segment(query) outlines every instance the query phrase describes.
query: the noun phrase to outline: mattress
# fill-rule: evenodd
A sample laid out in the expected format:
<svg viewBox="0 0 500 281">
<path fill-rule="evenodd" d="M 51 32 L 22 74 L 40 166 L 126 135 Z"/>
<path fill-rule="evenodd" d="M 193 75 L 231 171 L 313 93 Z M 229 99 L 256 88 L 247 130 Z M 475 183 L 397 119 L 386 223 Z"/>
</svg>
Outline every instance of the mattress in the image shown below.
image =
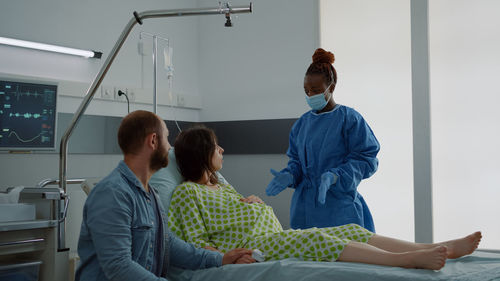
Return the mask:
<svg viewBox="0 0 500 281">
<path fill-rule="evenodd" d="M 240 265 L 227 265 L 222 267 L 199 270 L 184 270 L 177 268 L 171 268 L 168 276 L 169 280 L 181 281 L 185 280 L 200 281 L 216 280 L 221 281 L 227 280 L 242 281 L 278 280 L 295 281 L 313 280 L 318 281 L 325 280 L 375 280 L 448 280 L 464 281 L 469 280 L 500 280 L 500 253 L 477 251 L 471 255 L 452 260 L 448 260 L 444 268 L 438 271 L 419 269 L 408 269 L 357 263 L 339 262 L 309 262 L 292 259 Z"/>
</svg>

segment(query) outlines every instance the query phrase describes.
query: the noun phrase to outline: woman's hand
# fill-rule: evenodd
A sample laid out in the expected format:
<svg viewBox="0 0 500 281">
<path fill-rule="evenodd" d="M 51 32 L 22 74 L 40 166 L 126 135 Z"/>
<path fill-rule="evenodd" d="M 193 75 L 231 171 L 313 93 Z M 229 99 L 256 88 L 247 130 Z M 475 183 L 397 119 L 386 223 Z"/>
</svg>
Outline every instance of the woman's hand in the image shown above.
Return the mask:
<svg viewBox="0 0 500 281">
<path fill-rule="evenodd" d="M 264 204 L 264 203 L 261 198 L 257 197 L 259 196 L 252 195 L 245 198 L 240 198 L 240 201 L 251 204 L 253 203 L 257 203 Z"/>
<path fill-rule="evenodd" d="M 205 246 L 202 248 L 212 251 L 214 251 L 222 253 L 221 251 L 216 248 L 209 246 Z"/>
<path fill-rule="evenodd" d="M 230 251 L 224 254 L 222 262 L 222 265 L 231 264 L 247 264 L 256 262 L 256 260 L 251 257 L 252 253 L 252 251 L 247 249 L 242 248 L 238 248 Z"/>
<path fill-rule="evenodd" d="M 244 254 L 246 255 L 241 256 L 238 260 L 236 260 L 235 264 L 247 264 L 254 263 L 257 261 L 250 255 Z"/>
</svg>

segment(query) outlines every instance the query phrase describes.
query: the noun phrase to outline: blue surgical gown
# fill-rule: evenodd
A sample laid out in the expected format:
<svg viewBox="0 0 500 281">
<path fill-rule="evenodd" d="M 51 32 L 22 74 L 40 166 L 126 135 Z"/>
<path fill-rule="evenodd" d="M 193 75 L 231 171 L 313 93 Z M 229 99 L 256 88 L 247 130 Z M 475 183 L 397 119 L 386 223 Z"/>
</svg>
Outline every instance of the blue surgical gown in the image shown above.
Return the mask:
<svg viewBox="0 0 500 281">
<path fill-rule="evenodd" d="M 294 124 L 290 133 L 288 155 L 289 159 L 288 166 L 284 170 L 293 174 L 295 190 L 292 199 L 290 214 L 291 227 L 295 229 L 302 229 L 314 227 L 327 227 L 355 223 L 371 231 L 375 230 L 372 216 L 362 196 L 358 193 L 357 188 L 360 182 L 374 174 L 378 166 L 378 161 L 376 157 L 380 147 L 378 142 L 372 131 L 361 115 L 352 108 L 338 104 L 332 111 L 321 113 L 311 111 L 307 112 Z M 324 205 L 318 202 L 318 188 L 321 182 L 321 175 L 328 171 L 338 176 L 337 180 L 326 193 L 326 201 Z"/>
</svg>

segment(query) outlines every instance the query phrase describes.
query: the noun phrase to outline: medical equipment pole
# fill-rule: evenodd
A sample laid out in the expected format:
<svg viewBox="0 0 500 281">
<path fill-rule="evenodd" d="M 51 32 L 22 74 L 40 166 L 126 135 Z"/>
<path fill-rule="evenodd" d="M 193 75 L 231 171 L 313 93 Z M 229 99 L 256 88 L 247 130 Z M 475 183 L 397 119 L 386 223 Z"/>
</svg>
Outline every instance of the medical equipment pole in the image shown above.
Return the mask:
<svg viewBox="0 0 500 281">
<path fill-rule="evenodd" d="M 163 40 L 170 44 L 169 40 L 160 36 L 152 34 L 145 32 L 140 32 L 140 37 L 142 40 L 142 34 L 147 35 L 152 37 L 153 39 L 153 48 L 152 52 L 153 66 L 153 112 L 157 114 L 157 98 L 158 100 L 157 91 L 157 72 L 158 74 L 157 60 L 158 54 L 157 56 L 158 50 L 158 38 Z"/>
<path fill-rule="evenodd" d="M 62 199 L 66 200 L 65 196 L 67 191 L 67 182 L 66 178 L 67 166 L 67 145 L 69 138 L 77 124 L 104 78 L 105 75 L 108 71 L 114 59 L 137 21 L 133 17 L 126 26 L 105 62 L 99 73 L 98 73 L 87 92 L 86 96 L 75 113 L 68 128 L 63 136 L 62 135 L 60 146 L 60 155 L 59 178 L 59 185 L 62 190 Z M 61 250 L 65 248 L 65 241 L 64 237 L 65 225 L 64 221 L 59 221 L 58 230 L 58 250 Z M 58 212 L 59 218 L 66 216 Z"/>
<path fill-rule="evenodd" d="M 166 10 L 155 10 L 138 13 L 134 12 L 134 16 L 125 27 L 99 72 L 92 82 L 90 87 L 87 91 L 87 93 L 79 107 L 75 113 L 67 129 L 61 139 L 60 148 L 59 183 L 62 193 L 61 199 L 67 201 L 66 197 L 67 187 L 67 147 L 69 139 L 73 131 L 89 104 L 109 69 L 117 54 L 136 23 L 142 24 L 143 19 L 154 18 L 171 17 L 219 14 L 226 15 L 240 13 L 252 13 L 252 3 L 247 7 L 243 6 L 239 7 L 231 7 L 228 5 L 221 5 L 216 8 L 198 8 L 188 9 Z M 58 232 L 58 251 L 65 250 L 65 219 L 64 221 L 65 214 L 58 213 L 59 217 Z M 66 213 L 67 207 L 64 211 Z"/>
<path fill-rule="evenodd" d="M 157 53 L 158 39 L 156 35 L 154 35 L 153 38 L 153 111 L 156 115 L 157 111 Z"/>
</svg>

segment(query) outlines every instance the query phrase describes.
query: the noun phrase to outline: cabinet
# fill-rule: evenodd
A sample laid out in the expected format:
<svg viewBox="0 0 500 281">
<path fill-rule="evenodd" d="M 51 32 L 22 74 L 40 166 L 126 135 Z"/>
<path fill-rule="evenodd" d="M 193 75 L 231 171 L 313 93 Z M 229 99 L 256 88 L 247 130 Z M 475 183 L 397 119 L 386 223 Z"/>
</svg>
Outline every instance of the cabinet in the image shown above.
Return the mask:
<svg viewBox="0 0 500 281">
<path fill-rule="evenodd" d="M 36 206 L 36 220 L 30 221 L 22 221 L 6 222 L 0 223 L 0 263 L 16 263 L 36 261 L 41 261 L 39 276 L 40 281 L 67 281 L 69 276 L 68 270 L 69 266 L 69 249 L 58 250 L 58 221 L 54 219 L 56 212 L 56 207 L 59 202 L 59 188 L 28 188 L 20 194 L 20 202 L 27 203 L 34 203 Z"/>
</svg>

